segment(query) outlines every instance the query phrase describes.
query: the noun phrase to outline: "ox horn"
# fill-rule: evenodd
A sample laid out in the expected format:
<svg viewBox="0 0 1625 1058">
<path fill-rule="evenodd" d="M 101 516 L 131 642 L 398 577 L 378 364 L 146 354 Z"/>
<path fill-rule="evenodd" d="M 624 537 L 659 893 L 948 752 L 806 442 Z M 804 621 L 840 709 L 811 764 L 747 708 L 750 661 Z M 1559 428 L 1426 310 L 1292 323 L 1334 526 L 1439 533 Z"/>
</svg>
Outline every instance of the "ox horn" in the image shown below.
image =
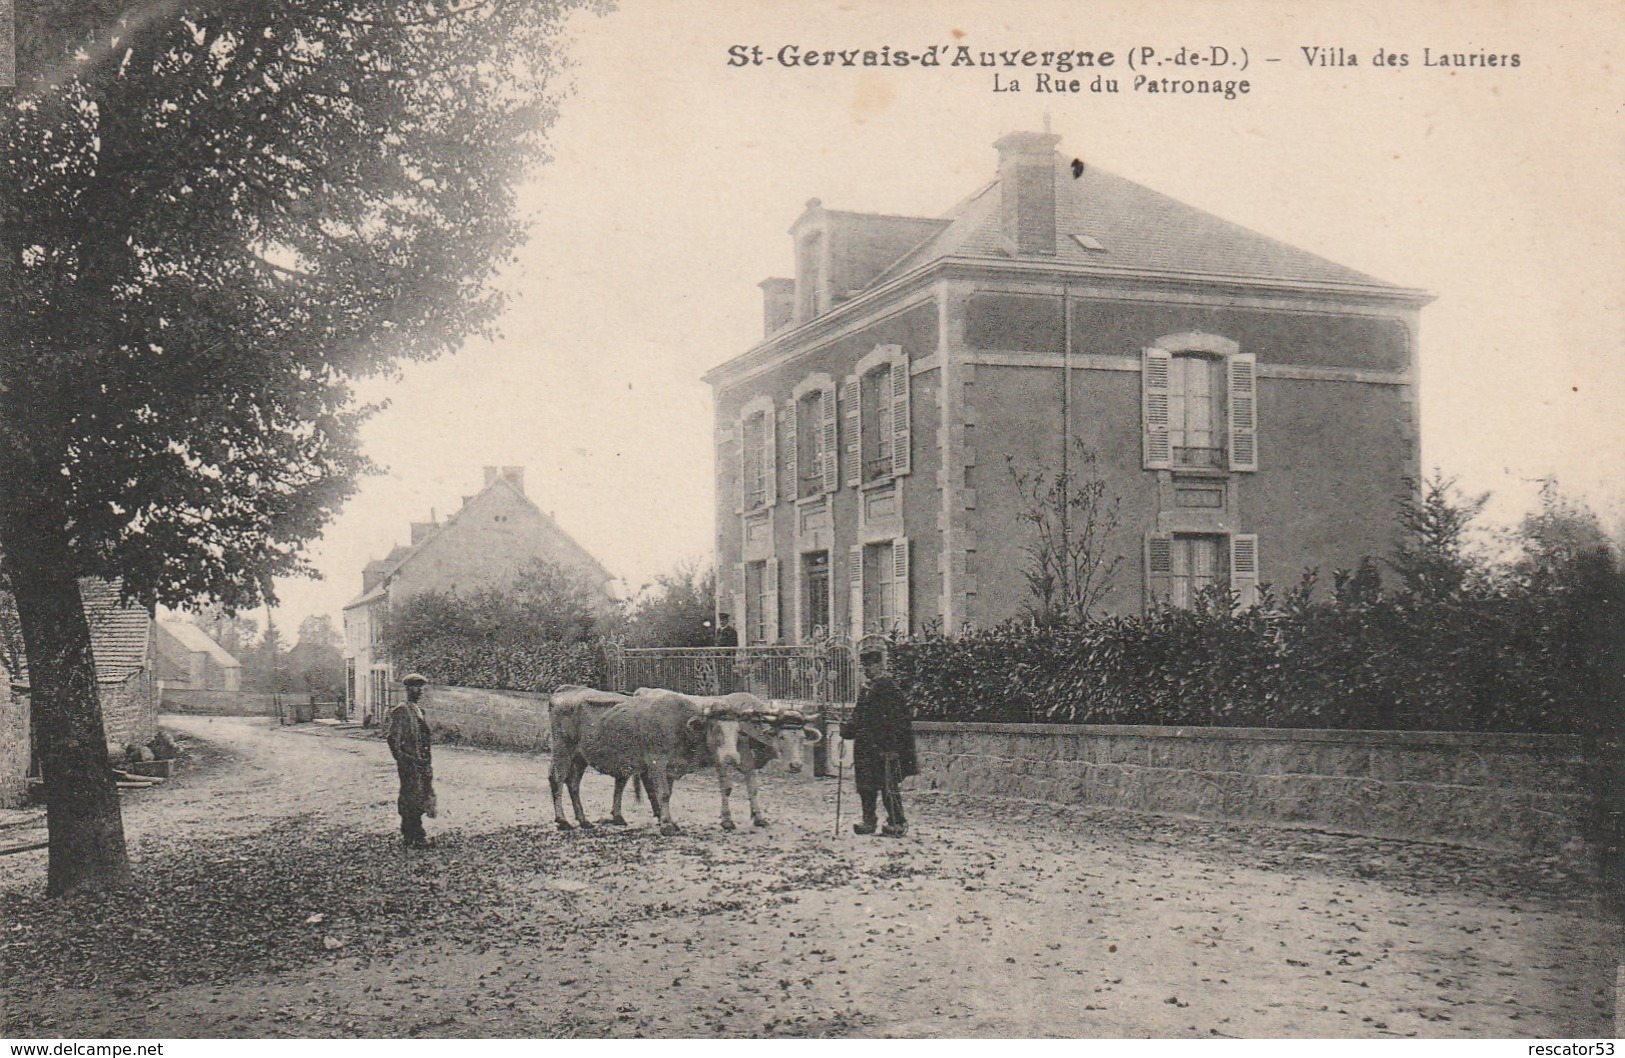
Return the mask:
<svg viewBox="0 0 1625 1058">
<path fill-rule="evenodd" d="M 816 725 L 808 724 L 802 728 L 806 741 L 815 745 L 823 741 L 824 736 L 822 731 Z"/>
</svg>

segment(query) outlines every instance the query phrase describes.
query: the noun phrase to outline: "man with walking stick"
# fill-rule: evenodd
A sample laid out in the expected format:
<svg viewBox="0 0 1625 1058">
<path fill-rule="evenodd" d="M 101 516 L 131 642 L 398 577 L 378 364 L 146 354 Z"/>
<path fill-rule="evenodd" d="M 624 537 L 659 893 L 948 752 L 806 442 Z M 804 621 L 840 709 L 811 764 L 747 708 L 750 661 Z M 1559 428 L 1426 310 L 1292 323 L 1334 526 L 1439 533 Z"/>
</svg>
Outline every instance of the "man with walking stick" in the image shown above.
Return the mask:
<svg viewBox="0 0 1625 1058">
<path fill-rule="evenodd" d="M 886 654 L 880 645 L 861 646 L 859 658 L 866 679 L 850 719 L 841 725 L 841 738 L 854 740 L 854 782 L 862 807 L 862 820 L 854 825 L 854 832 L 863 836 L 877 833 L 877 801 L 884 803 L 888 821 L 878 828 L 883 836 L 900 837 L 908 832 L 899 786 L 904 778 L 918 774 L 917 755 L 912 732 L 910 711 L 899 685 L 885 671 Z"/>
</svg>

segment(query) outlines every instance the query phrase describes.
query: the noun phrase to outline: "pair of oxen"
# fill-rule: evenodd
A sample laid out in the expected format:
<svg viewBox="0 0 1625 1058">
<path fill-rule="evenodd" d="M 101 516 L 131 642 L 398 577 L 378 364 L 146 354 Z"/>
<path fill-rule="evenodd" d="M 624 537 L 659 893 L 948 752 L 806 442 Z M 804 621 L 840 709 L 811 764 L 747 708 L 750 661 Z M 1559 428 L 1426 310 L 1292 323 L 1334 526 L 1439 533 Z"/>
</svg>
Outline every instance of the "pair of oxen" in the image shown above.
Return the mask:
<svg viewBox="0 0 1625 1058">
<path fill-rule="evenodd" d="M 712 768 L 718 776 L 721 799 L 721 826 L 728 831 L 736 828 L 729 809 L 735 772 L 744 778 L 753 825 L 768 825 L 759 805 L 757 771 L 775 759 L 783 760 L 790 771 L 800 771 L 802 744 L 819 742 L 823 735 L 798 712 L 776 709 L 758 696 L 743 692 L 711 697 L 686 695 L 667 690 L 640 688 L 631 696 L 568 684 L 550 696 L 552 753 L 549 781 L 557 825 L 565 831 L 573 828 L 564 811 L 561 793 L 568 789 L 577 825 L 591 828 L 580 799 L 580 782 L 589 766 L 615 780 L 611 824 L 625 825 L 621 803 L 627 782 L 636 781 L 648 797 L 663 835 L 680 830 L 671 813 L 671 791 L 678 777 Z"/>
</svg>

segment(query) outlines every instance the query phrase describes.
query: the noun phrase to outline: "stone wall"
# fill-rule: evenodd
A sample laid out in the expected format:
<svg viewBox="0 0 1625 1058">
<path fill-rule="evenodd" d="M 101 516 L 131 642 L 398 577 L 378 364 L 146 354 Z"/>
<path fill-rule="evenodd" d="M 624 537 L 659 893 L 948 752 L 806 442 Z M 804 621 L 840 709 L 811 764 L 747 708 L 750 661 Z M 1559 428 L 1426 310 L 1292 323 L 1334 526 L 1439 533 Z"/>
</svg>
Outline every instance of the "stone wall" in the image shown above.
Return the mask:
<svg viewBox="0 0 1625 1058">
<path fill-rule="evenodd" d="M 133 744 L 146 746 L 155 738 L 157 733 L 157 699 L 152 674 L 145 669 L 118 683 L 98 683 L 106 739 L 110 752 L 121 753 L 126 746 Z"/>
<path fill-rule="evenodd" d="M 541 693 L 431 685 L 425 688 L 423 704 L 432 728 L 436 733 L 475 743 L 532 751 L 550 750 L 549 696 Z"/>
<path fill-rule="evenodd" d="M 30 760 L 30 736 L 29 701 L 25 695 L 11 693 L 9 680 L 4 669 L 0 667 L 0 808 L 17 808 L 26 804 L 27 790 L 26 778 Z"/>
<path fill-rule="evenodd" d="M 1579 739 L 1563 736 L 1159 727 L 920 723 L 914 724 L 921 760 L 920 788 L 1093 805 L 1225 820 L 1298 824 L 1366 835 L 1548 853 L 1579 848 L 1586 809 Z"/>
<path fill-rule="evenodd" d="M 180 688 L 165 686 L 160 694 L 160 707 L 164 712 L 229 716 L 275 716 L 277 712 L 274 695 L 250 692 Z"/>
</svg>

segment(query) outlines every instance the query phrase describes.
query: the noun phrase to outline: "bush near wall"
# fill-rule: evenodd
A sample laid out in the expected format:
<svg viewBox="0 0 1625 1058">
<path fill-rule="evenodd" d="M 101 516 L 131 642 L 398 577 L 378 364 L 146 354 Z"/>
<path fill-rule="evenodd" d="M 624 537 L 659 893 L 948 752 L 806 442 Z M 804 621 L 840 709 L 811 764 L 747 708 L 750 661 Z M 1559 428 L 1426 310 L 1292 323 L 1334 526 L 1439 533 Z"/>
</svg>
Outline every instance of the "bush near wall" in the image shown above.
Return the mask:
<svg viewBox="0 0 1625 1058">
<path fill-rule="evenodd" d="M 403 672 L 414 671 L 423 674 L 431 683 L 462 687 L 532 691 L 550 693 L 562 684 L 604 686 L 603 648 L 596 642 L 530 644 L 472 640 L 454 636 L 420 639 L 398 657 L 397 667 Z"/>
<path fill-rule="evenodd" d="M 1621 603 L 1616 593 L 1509 593 L 1432 599 L 1404 596 L 1353 605 L 1296 605 L 1272 613 L 1221 605 L 1065 626 L 1015 622 L 953 638 L 932 634 L 893 644 L 893 668 L 921 720 L 1524 732 L 1592 734 L 1613 721 L 1606 685 L 1619 662 L 1618 651 L 1596 647 L 1598 627 L 1619 628 Z"/>
</svg>

